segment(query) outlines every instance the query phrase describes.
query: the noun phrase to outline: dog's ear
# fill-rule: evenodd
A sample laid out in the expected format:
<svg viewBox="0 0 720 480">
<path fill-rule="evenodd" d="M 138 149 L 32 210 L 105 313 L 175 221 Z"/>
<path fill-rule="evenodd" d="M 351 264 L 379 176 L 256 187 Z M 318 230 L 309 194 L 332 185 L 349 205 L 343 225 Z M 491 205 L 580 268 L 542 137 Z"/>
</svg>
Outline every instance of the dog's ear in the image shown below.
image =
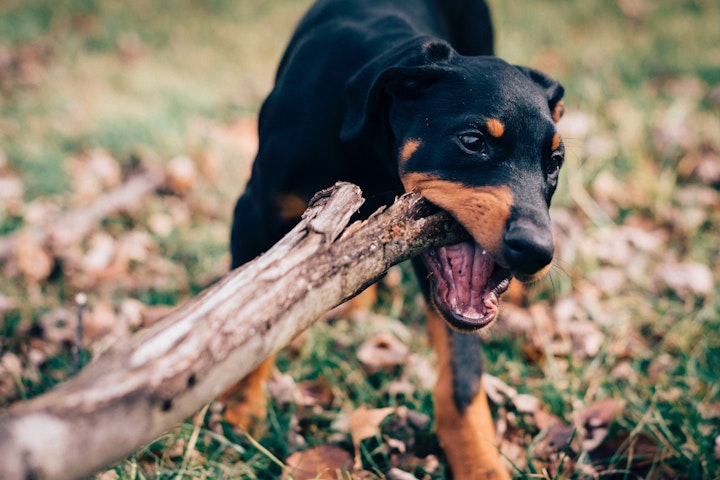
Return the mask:
<svg viewBox="0 0 720 480">
<path fill-rule="evenodd" d="M 554 123 L 558 123 L 564 112 L 563 97 L 564 93 L 564 89 L 561 84 L 540 71 L 528 67 L 516 66 L 521 71 L 540 87 L 545 93 Z"/>
<path fill-rule="evenodd" d="M 419 95 L 422 90 L 436 81 L 442 73 L 443 69 L 442 65 L 452 58 L 454 51 L 449 43 L 435 39 L 420 39 L 416 38 L 379 56 L 370 62 L 349 79 L 346 85 L 346 111 L 340 133 L 341 140 L 349 140 L 359 135 L 367 123 L 390 97 L 409 98 Z"/>
</svg>

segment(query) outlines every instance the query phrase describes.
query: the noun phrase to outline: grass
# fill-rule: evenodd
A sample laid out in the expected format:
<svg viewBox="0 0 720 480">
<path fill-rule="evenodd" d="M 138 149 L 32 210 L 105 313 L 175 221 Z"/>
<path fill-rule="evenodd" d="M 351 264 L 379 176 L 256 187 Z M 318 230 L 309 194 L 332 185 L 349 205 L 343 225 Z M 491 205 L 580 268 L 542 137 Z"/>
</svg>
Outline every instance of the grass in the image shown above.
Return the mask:
<svg viewBox="0 0 720 480">
<path fill-rule="evenodd" d="M 561 125 L 568 152 L 552 214 L 557 228 L 558 258 L 550 278 L 532 287 L 521 306 L 505 305 L 501 321 L 486 338 L 487 370 L 520 393 L 533 396 L 567 428 L 574 428 L 585 409 L 607 399 L 624 402 L 600 446 L 592 449 L 574 433 L 572 456 L 543 455 L 543 439 L 548 430 L 509 400 L 495 407 L 507 426 L 505 450 L 527 478 L 582 478 L 581 472 L 596 471 L 601 478 L 720 478 L 720 382 L 720 307 L 715 299 L 720 292 L 720 192 L 720 5 L 710 0 L 491 2 L 497 27 L 498 54 L 510 61 L 539 68 L 563 81 L 568 112 Z M 242 188 L 251 161 L 252 119 L 269 87 L 283 46 L 309 1 L 226 1 L 157 3 L 78 0 L 64 2 L 8 0 L 0 5 L 0 61 L 0 107 L 0 176 L 22 186 L 20 196 L 0 192 L 0 233 L 7 235 L 78 205 L 78 178 L 68 169 L 69 161 L 97 148 L 109 153 L 125 177 L 143 164 L 168 170 L 179 156 L 190 156 L 197 169 L 193 190 L 155 195 L 133 210 L 112 215 L 77 246 L 51 255 L 53 268 L 35 276 L 14 257 L 3 263 L 0 281 L 0 406 L 37 395 L 72 375 L 70 348 L 55 320 L 79 290 L 88 293 L 96 325 L 101 325 L 98 305 L 109 304 L 113 324 L 127 335 L 127 298 L 138 298 L 150 314 L 185 300 L 222 275 L 228 263 L 226 247 L 232 201 Z M 302 342 L 280 354 L 278 371 L 330 393 L 331 401 L 310 406 L 273 401 L 264 433 L 251 440 L 223 423 L 213 405 L 102 474 L 98 478 L 279 478 L 284 460 L 295 451 L 329 443 L 353 450 L 345 420 L 357 408 L 404 407 L 432 418 L 431 380 L 423 376 L 433 358 L 425 337 L 417 287 L 404 265 L 381 288 L 381 301 L 367 322 L 343 318 L 311 328 Z M 402 465 L 419 478 L 446 478 L 444 461 L 430 425 L 412 429 L 395 417 L 382 424 L 379 436 L 362 443 L 362 463 L 370 478 L 381 478 L 398 458 L 386 439 L 401 437 L 420 459 Z M 367 373 L 355 352 L 379 331 L 391 331 L 411 348 L 412 360 L 384 372 Z M 120 252 L 135 252 L 116 270 L 90 267 L 90 258 L 103 233 L 109 234 L 116 263 Z M 87 358 L 100 350 L 104 337 L 99 334 L 87 340 Z M 399 377 L 408 388 L 396 389 Z"/>
</svg>

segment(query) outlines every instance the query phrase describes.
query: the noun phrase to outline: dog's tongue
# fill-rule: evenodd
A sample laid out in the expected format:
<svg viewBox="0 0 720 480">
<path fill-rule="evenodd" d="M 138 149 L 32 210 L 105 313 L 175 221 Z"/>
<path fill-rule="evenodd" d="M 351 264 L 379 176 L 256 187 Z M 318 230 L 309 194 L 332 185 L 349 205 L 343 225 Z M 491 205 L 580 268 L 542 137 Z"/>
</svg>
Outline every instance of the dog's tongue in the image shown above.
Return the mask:
<svg viewBox="0 0 720 480">
<path fill-rule="evenodd" d="M 490 324 L 497 317 L 499 297 L 508 287 L 511 276 L 509 272 L 496 264 L 490 255 L 478 244 L 472 241 L 468 241 L 432 250 L 425 254 L 424 259 L 432 274 L 434 300 L 438 308 L 451 325 L 461 330 L 477 330 Z"/>
</svg>

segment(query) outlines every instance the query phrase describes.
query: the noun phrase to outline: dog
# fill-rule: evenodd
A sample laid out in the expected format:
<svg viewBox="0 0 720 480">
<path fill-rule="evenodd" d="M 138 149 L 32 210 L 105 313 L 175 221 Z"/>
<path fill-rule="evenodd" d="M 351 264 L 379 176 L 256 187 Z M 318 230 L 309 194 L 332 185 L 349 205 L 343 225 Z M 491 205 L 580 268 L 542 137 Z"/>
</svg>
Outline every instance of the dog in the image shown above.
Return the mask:
<svg viewBox="0 0 720 480">
<path fill-rule="evenodd" d="M 496 448 L 494 426 L 482 382 L 481 338 L 474 333 L 492 323 L 497 316 L 499 299 L 513 277 L 526 283 L 539 279 L 550 269 L 554 251 L 549 209 L 564 157 L 564 146 L 555 126 L 563 112 L 563 86 L 535 69 L 512 65 L 494 56 L 493 31 L 489 9 L 482 0 L 319 0 L 299 24 L 280 63 L 274 87 L 261 108 L 259 119 L 259 148 L 248 184 L 236 204 L 231 235 L 232 267 L 240 266 L 269 248 L 297 223 L 314 193 L 342 179 L 359 185 L 367 198 L 367 212 L 392 201 L 397 195 L 413 190 L 453 216 L 469 233 L 473 240 L 433 250 L 412 261 L 428 301 L 427 323 L 438 358 L 438 380 L 434 392 L 436 432 L 455 479 L 510 478 Z M 264 385 L 275 360 L 270 359 L 222 396 L 228 421 L 242 425 L 265 418 Z"/>
</svg>

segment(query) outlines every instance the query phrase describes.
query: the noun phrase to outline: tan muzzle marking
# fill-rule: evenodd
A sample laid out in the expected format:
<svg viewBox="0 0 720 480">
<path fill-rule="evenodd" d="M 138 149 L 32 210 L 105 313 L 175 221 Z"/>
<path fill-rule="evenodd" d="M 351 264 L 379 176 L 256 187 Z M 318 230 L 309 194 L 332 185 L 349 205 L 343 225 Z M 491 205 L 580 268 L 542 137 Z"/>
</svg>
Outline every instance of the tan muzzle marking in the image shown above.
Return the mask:
<svg viewBox="0 0 720 480">
<path fill-rule="evenodd" d="M 513 203 L 513 197 L 509 186 L 495 186 L 473 187 L 421 173 L 409 173 L 402 176 L 402 180 L 406 191 L 416 190 L 424 197 L 441 208 L 451 213 L 463 226 L 480 245 L 497 258 L 502 256 L 502 242 L 505 225 L 510 216 Z"/>
</svg>

